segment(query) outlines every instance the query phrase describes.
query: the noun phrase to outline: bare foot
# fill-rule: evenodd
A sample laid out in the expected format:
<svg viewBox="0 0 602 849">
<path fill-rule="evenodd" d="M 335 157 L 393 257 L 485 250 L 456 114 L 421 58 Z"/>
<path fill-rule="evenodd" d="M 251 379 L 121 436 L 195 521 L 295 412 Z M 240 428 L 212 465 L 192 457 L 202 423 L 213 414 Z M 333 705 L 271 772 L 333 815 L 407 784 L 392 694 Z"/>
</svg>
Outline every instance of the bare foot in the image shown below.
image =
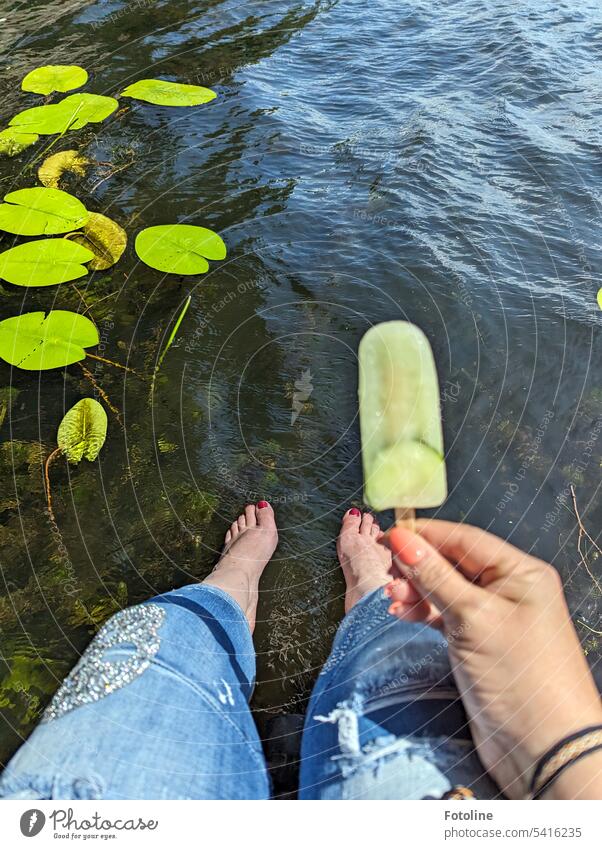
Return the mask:
<svg viewBox="0 0 602 849">
<path fill-rule="evenodd" d="M 377 538 L 381 532 L 378 525 L 369 513 L 362 514 L 357 508 L 351 508 L 343 517 L 341 529 L 337 542 L 337 553 L 347 583 L 345 606 L 346 613 L 364 596 L 376 589 L 387 585 L 391 580 L 392 559 L 389 551 L 377 543 Z"/>
<path fill-rule="evenodd" d="M 244 611 L 252 633 L 254 629 L 258 596 L 258 585 L 260 576 L 273 554 L 278 541 L 278 536 L 273 509 L 266 501 L 259 501 L 257 505 L 247 505 L 244 512 L 232 524 L 225 536 L 225 543 L 221 558 L 213 571 L 202 583 L 219 587 L 233 597 Z"/>
</svg>

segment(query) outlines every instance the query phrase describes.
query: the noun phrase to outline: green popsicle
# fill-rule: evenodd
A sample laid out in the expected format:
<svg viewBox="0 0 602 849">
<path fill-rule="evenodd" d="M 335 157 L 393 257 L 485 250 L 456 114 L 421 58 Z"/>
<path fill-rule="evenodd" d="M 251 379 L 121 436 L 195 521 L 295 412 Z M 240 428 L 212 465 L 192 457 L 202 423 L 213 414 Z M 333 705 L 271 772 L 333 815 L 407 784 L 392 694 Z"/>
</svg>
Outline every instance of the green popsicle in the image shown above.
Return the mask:
<svg viewBox="0 0 602 849">
<path fill-rule="evenodd" d="M 439 506 L 447 497 L 447 489 L 438 382 L 432 350 L 424 333 L 415 325 L 402 321 L 392 321 L 373 326 L 362 338 L 359 348 L 359 401 L 364 479 L 364 501 L 377 511 L 396 508 L 396 519 L 411 517 L 415 509 Z"/>
</svg>

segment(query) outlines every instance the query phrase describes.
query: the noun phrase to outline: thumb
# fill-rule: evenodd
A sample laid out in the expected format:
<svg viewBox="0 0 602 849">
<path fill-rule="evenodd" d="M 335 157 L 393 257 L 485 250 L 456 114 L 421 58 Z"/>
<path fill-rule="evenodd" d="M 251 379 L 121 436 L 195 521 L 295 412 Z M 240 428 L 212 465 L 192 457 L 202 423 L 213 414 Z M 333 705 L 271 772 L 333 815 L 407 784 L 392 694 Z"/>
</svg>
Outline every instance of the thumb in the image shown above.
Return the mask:
<svg viewBox="0 0 602 849">
<path fill-rule="evenodd" d="M 391 551 L 394 559 L 402 575 L 407 578 L 424 597 L 429 599 L 441 612 L 443 619 L 462 619 L 467 606 L 478 604 L 481 590 L 464 577 L 450 562 L 420 536 L 401 526 L 396 526 L 381 540 Z"/>
</svg>

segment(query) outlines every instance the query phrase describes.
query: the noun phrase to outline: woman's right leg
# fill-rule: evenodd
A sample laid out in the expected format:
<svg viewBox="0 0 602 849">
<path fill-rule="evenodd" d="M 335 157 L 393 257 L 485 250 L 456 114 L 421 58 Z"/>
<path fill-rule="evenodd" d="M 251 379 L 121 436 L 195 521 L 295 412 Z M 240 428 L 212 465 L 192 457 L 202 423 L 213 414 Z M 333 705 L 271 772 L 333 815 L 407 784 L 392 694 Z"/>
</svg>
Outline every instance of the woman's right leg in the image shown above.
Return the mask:
<svg viewBox="0 0 602 849">
<path fill-rule="evenodd" d="M 173 591 L 118 613 L 105 624 L 56 694 L 39 725 L 10 762 L 0 779 L 0 797 L 51 799 L 268 799 L 269 781 L 260 742 L 249 707 L 255 676 L 255 654 L 252 639 L 259 578 L 278 541 L 272 509 L 249 506 L 227 533 L 225 550 L 214 572 L 204 582 Z"/>
<path fill-rule="evenodd" d="M 410 799 L 441 798 L 464 786 L 477 798 L 495 798 L 500 793 L 483 769 L 475 752 L 461 701 L 450 670 L 446 642 L 438 631 L 423 624 L 399 621 L 387 613 L 390 602 L 381 588 L 390 581 L 390 554 L 376 542 L 379 531 L 369 514 L 362 516 L 346 513 L 337 548 L 347 583 L 346 616 L 339 629 L 330 656 L 319 677 L 310 701 L 303 735 L 300 793 L 302 799 Z"/>
</svg>

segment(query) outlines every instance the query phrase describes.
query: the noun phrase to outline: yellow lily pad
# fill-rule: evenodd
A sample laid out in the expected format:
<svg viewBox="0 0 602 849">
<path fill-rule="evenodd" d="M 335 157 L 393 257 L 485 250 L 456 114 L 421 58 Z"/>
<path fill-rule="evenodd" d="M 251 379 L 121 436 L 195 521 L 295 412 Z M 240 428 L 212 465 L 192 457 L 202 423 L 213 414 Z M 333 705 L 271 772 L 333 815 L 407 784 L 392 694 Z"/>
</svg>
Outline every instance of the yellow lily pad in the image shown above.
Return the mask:
<svg viewBox="0 0 602 849">
<path fill-rule="evenodd" d="M 90 213 L 88 220 L 82 230 L 69 236 L 71 240 L 87 248 L 94 253 L 95 258 L 88 263 L 88 269 L 93 270 L 104 270 L 111 267 L 117 263 L 125 250 L 127 243 L 127 235 L 124 229 L 113 220 L 99 213 Z"/>
<path fill-rule="evenodd" d="M 52 155 L 46 158 L 38 170 L 38 179 L 45 186 L 51 188 L 59 188 L 59 181 L 64 172 L 70 172 L 78 176 L 85 176 L 85 167 L 90 164 L 90 161 L 75 150 L 65 150 Z"/>
</svg>

